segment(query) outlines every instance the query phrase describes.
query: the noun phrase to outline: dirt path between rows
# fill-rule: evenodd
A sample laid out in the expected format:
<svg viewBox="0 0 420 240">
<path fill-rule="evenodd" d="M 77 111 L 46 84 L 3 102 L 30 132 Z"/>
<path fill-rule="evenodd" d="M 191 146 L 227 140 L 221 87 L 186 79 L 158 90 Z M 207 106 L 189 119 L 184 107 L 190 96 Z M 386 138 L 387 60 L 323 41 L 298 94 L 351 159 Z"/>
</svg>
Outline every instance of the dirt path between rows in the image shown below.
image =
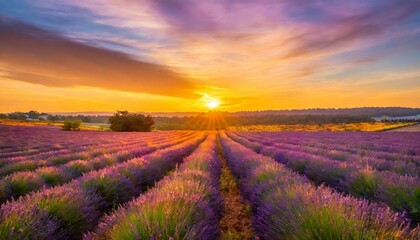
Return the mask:
<svg viewBox="0 0 420 240">
<path fill-rule="evenodd" d="M 403 127 L 397 128 L 386 131 L 384 132 L 420 132 L 420 124 L 416 124 L 414 125 Z"/>
<path fill-rule="evenodd" d="M 237 240 L 258 239 L 253 231 L 252 224 L 250 209 L 249 205 L 244 203 L 237 185 L 236 180 L 229 169 L 223 155 L 223 151 L 220 142 L 218 142 L 219 148 L 219 152 L 220 158 L 222 162 L 222 170 L 220 180 L 221 193 L 223 198 L 224 204 L 224 211 L 222 219 L 220 221 L 220 225 L 222 233 L 221 239 L 228 240 Z"/>
</svg>

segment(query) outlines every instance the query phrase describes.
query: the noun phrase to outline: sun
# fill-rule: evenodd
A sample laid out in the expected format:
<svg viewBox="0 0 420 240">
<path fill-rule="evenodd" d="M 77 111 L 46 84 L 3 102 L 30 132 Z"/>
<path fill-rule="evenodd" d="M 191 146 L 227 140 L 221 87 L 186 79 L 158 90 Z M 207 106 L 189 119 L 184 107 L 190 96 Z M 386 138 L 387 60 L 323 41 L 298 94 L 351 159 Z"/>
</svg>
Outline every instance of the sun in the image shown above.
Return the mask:
<svg viewBox="0 0 420 240">
<path fill-rule="evenodd" d="M 212 109 L 217 108 L 220 104 L 218 100 L 216 99 L 211 99 L 213 100 L 209 100 L 208 103 L 207 101 L 205 105 L 209 108 Z"/>
</svg>

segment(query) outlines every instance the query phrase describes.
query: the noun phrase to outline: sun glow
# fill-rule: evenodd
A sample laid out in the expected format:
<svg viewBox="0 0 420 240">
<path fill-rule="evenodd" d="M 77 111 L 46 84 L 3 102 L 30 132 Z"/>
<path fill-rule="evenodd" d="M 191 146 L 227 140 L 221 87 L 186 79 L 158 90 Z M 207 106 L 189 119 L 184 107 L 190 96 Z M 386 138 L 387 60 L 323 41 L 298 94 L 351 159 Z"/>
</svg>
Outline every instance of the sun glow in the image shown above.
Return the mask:
<svg viewBox="0 0 420 240">
<path fill-rule="evenodd" d="M 217 108 L 220 104 L 218 100 L 216 99 L 211 99 L 213 100 L 209 100 L 205 105 L 209 108 L 212 109 Z"/>
</svg>

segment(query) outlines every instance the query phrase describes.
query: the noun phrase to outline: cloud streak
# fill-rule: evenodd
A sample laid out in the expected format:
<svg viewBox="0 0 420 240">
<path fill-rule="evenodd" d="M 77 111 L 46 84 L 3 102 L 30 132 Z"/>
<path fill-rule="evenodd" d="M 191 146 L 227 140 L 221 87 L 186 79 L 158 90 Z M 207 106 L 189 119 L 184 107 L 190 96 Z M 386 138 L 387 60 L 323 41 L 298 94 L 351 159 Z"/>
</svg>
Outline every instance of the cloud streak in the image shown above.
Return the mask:
<svg viewBox="0 0 420 240">
<path fill-rule="evenodd" d="M 65 88 L 82 85 L 122 91 L 143 92 L 167 96 L 190 97 L 198 100 L 205 94 L 217 96 L 227 109 L 234 108 L 279 107 L 278 99 L 285 101 L 293 96 L 308 96 L 305 101 L 317 105 L 316 96 L 338 96 L 356 82 L 363 81 L 363 84 L 358 84 L 351 90 L 363 92 L 363 86 L 376 86 L 383 91 L 395 88 L 395 81 L 376 81 L 373 77 L 385 77 L 383 72 L 410 73 L 420 68 L 420 2 L 416 0 L 355 0 L 351 1 L 333 0 L 314 1 L 310 0 L 199 0 L 126 0 L 118 1 L 96 0 L 65 0 L 61 1 L 39 0 L 20 4 L 11 2 L 3 8 L 0 1 L 0 12 L 53 31 L 27 30 L 28 26 L 16 26 L 8 30 L 17 37 L 9 39 L 10 48 L 0 43 L 6 52 L 12 49 L 20 54 L 9 53 L 0 63 L 1 70 L 10 77 L 34 83 Z M 413 96 L 409 79 L 399 79 L 401 85 L 400 92 L 408 91 Z M 202 86 L 220 87 L 227 90 L 220 92 Z M 381 95 L 378 90 L 368 96 L 374 100 L 374 95 Z M 345 86 L 341 91 L 330 86 Z M 327 97 L 325 102 L 335 103 Z M 20 40 L 23 46 L 17 46 Z M 69 57 L 61 60 L 65 54 Z M 56 18 L 61 20 L 55 23 Z"/>
<path fill-rule="evenodd" d="M 55 33 L 26 24 L 8 19 L 2 18 L 0 24 L 0 66 L 7 75 L 12 79 L 49 86 L 61 87 L 87 86 L 128 92 L 147 93 L 168 96 L 187 98 L 197 97 L 191 90 L 195 87 L 186 77 L 163 66 L 133 59 L 129 56 L 121 53 L 101 48 L 86 45 L 70 40 Z"/>
</svg>

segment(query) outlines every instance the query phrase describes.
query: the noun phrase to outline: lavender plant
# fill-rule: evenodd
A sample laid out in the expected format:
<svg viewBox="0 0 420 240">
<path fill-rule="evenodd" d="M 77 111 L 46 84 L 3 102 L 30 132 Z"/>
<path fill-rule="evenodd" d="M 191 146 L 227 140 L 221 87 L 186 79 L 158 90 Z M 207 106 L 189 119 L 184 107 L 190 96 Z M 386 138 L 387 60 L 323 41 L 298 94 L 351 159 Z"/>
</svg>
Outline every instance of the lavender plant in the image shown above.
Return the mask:
<svg viewBox="0 0 420 240">
<path fill-rule="evenodd" d="M 140 158 L 136 158 L 99 171 L 93 171 L 76 180 L 64 185 L 27 195 L 23 198 L 3 204 L 0 209 L 0 235 L 13 239 L 46 238 L 52 234 L 59 239 L 76 239 L 81 238 L 83 232 L 93 229 L 102 213 L 110 211 L 114 207 L 136 196 L 157 180 L 163 177 L 166 172 L 174 168 L 183 158 L 194 150 L 203 140 L 205 136 L 200 135 L 188 141 L 172 147 L 158 151 Z M 48 229 L 45 231 L 37 230 L 32 227 L 42 225 L 58 226 L 53 230 Z M 32 234 L 36 230 L 36 237 Z M 38 220 L 44 221 L 42 224 Z"/>
<path fill-rule="evenodd" d="M 260 144 L 260 153 L 264 155 L 272 157 L 277 161 L 284 164 L 286 167 L 305 175 L 317 184 L 324 183 L 340 191 L 352 194 L 353 196 L 360 197 L 379 202 L 384 202 L 394 210 L 401 212 L 406 212 L 415 225 L 420 223 L 420 179 L 415 177 L 403 176 L 387 171 L 380 172 L 373 169 L 360 166 L 354 163 L 350 163 L 337 161 L 323 157 L 294 150 L 287 150 L 274 147 L 268 147 Z M 251 142 L 244 138 L 236 136 L 230 134 L 229 136 L 236 141 L 250 148 L 254 149 L 256 142 Z"/>
<path fill-rule="evenodd" d="M 262 239 L 418 239 L 419 228 L 409 231 L 409 223 L 401 214 L 392 212 L 389 208 L 364 200 L 357 199 L 350 196 L 345 196 L 325 186 L 316 188 L 304 177 L 290 171 L 270 158 L 260 155 L 222 135 L 222 143 L 228 163 L 234 173 L 238 178 L 243 195 L 248 197 L 252 205 L 253 218 L 254 226 Z"/>
<path fill-rule="evenodd" d="M 221 201 L 216 179 L 220 176 L 220 163 L 216 151 L 216 138 L 213 133 L 209 138 L 196 149 L 191 155 L 186 158 L 178 170 L 160 182 L 150 191 L 115 211 L 102 219 L 95 232 L 85 235 L 85 239 L 215 239 L 219 238 L 218 214 L 221 207 Z"/>
</svg>

